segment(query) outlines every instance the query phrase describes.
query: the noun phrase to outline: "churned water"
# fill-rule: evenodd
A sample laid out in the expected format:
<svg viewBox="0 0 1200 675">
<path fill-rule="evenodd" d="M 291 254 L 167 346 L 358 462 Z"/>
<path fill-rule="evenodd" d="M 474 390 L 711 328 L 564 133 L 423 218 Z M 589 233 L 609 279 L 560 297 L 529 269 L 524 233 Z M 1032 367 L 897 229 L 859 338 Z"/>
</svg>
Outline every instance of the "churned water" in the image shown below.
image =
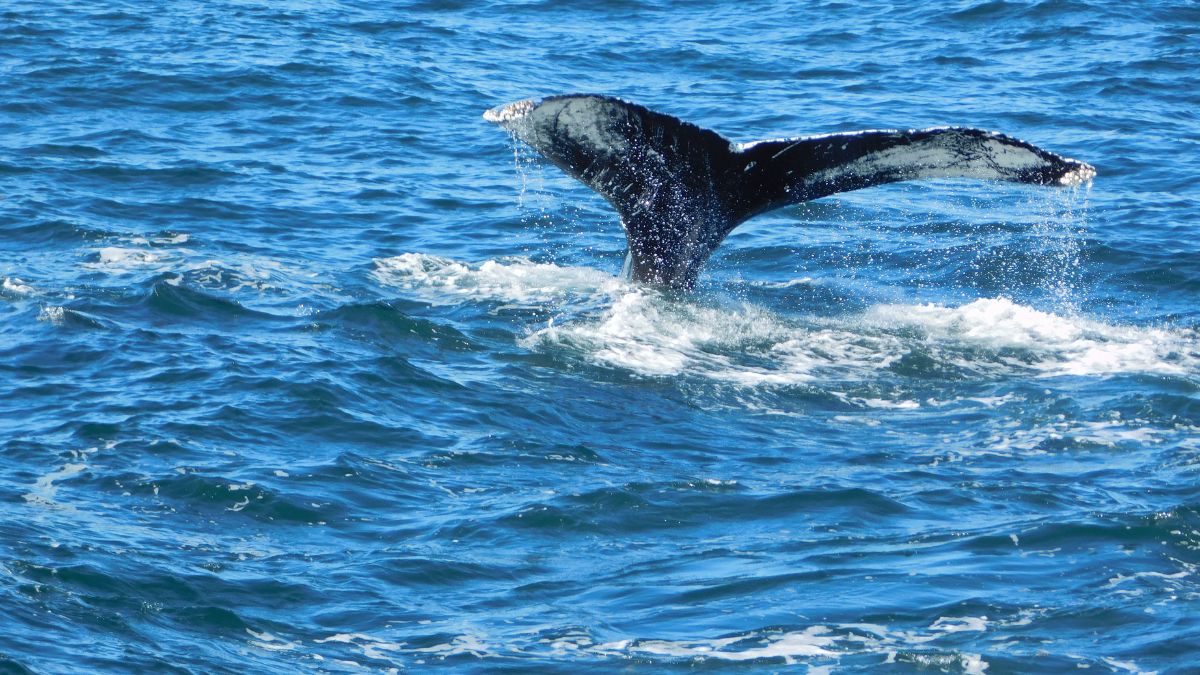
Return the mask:
<svg viewBox="0 0 1200 675">
<path fill-rule="evenodd" d="M 0 671 L 349 672 L 442 666 L 471 671 L 756 669 L 807 672 L 1186 672 L 1200 664 L 1200 187 L 1200 10 L 1195 3 L 966 0 L 943 3 L 609 2 L 5 1 L 0 26 Z M 966 181 L 915 182 L 844 194 L 759 217 L 733 233 L 691 294 L 665 294 L 618 280 L 625 240 L 608 205 L 480 118 L 486 108 L 521 98 L 571 92 L 615 94 L 744 140 L 858 129 L 958 124 L 999 130 L 1097 166 L 1095 185 L 1068 191 Z"/>
</svg>

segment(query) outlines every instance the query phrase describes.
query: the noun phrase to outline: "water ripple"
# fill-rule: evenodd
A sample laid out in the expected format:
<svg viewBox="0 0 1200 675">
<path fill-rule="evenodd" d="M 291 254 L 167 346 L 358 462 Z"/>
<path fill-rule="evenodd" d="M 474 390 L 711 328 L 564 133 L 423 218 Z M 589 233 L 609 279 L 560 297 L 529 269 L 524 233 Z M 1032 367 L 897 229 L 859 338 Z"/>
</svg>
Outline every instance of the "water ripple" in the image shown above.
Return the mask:
<svg viewBox="0 0 1200 675">
<path fill-rule="evenodd" d="M 574 2 L 346 4 L 229 2 L 92 5 L 12 0 L 0 15 L 0 433 L 0 672 L 269 672 L 418 669 L 590 671 L 740 667 L 838 672 L 1188 671 L 1196 661 L 1200 439 L 1200 260 L 1192 228 L 1197 205 L 1198 9 L 1186 3 L 1101 4 L 1084 0 L 971 0 L 947 6 L 877 3 Z M 1005 131 L 1095 164 L 1101 173 L 1091 189 L 1060 193 L 974 182 L 928 181 L 853 192 L 765 215 L 733 232 L 692 293 L 667 294 L 620 280 L 624 233 L 608 205 L 480 120 L 482 110 L 505 101 L 571 91 L 611 92 L 743 140 L 857 129 L 963 124 Z"/>
</svg>

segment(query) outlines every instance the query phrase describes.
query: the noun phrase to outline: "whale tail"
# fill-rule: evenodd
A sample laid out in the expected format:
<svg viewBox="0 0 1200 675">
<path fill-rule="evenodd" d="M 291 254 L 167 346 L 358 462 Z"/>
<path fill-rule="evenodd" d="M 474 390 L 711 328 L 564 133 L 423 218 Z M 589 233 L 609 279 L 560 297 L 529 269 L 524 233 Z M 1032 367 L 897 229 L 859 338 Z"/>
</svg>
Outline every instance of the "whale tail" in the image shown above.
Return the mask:
<svg viewBox="0 0 1200 675">
<path fill-rule="evenodd" d="M 949 127 L 914 130 L 875 130 L 735 144 L 712 131 L 616 98 L 594 95 L 571 95 L 515 102 L 485 111 L 484 118 L 501 126 L 604 197 L 617 210 L 628 239 L 630 269 L 633 280 L 678 288 L 692 288 L 702 267 L 730 231 L 750 217 L 778 208 L 837 193 L 898 181 L 947 177 L 965 177 L 1046 185 L 1074 186 L 1091 180 L 1096 172 L 1090 165 L 1054 154 L 1015 138 L 977 129 Z"/>
</svg>

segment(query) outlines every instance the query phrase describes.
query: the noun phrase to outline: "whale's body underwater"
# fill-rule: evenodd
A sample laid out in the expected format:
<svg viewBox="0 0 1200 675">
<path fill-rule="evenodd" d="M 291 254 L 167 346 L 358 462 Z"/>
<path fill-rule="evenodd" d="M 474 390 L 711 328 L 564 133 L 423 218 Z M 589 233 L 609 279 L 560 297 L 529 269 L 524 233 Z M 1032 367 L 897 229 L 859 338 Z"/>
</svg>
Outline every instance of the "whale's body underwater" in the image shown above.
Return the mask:
<svg viewBox="0 0 1200 675">
<path fill-rule="evenodd" d="M 751 217 L 784 206 L 885 183 L 929 178 L 964 177 L 1053 186 L 1075 186 L 1093 179 L 1096 170 L 1088 164 L 1057 155 L 1006 135 L 978 129 L 955 127 L 901 130 L 871 130 L 738 144 L 706 129 L 619 99 L 597 95 L 567 95 L 511 103 L 485 111 L 484 118 L 498 124 L 607 199 L 617 209 L 630 246 L 627 263 L 633 280 L 675 288 L 692 288 L 702 267 L 728 233 Z"/>
</svg>

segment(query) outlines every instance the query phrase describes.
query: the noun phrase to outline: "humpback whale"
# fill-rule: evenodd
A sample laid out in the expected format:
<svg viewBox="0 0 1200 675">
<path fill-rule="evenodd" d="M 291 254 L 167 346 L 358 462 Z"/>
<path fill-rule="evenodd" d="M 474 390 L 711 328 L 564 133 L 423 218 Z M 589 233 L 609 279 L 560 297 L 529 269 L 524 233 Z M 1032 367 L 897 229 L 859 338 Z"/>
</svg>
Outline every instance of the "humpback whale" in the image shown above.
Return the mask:
<svg viewBox="0 0 1200 675">
<path fill-rule="evenodd" d="M 893 182 L 932 178 L 963 177 L 1052 186 L 1076 186 L 1095 177 L 1094 167 L 996 132 L 964 127 L 871 130 L 739 143 L 732 142 L 713 131 L 614 97 L 584 94 L 523 100 L 489 109 L 482 115 L 603 196 L 617 211 L 628 241 L 627 269 L 634 281 L 682 289 L 692 289 L 705 262 L 732 230 L 752 216 L 837 193 Z"/>
</svg>

